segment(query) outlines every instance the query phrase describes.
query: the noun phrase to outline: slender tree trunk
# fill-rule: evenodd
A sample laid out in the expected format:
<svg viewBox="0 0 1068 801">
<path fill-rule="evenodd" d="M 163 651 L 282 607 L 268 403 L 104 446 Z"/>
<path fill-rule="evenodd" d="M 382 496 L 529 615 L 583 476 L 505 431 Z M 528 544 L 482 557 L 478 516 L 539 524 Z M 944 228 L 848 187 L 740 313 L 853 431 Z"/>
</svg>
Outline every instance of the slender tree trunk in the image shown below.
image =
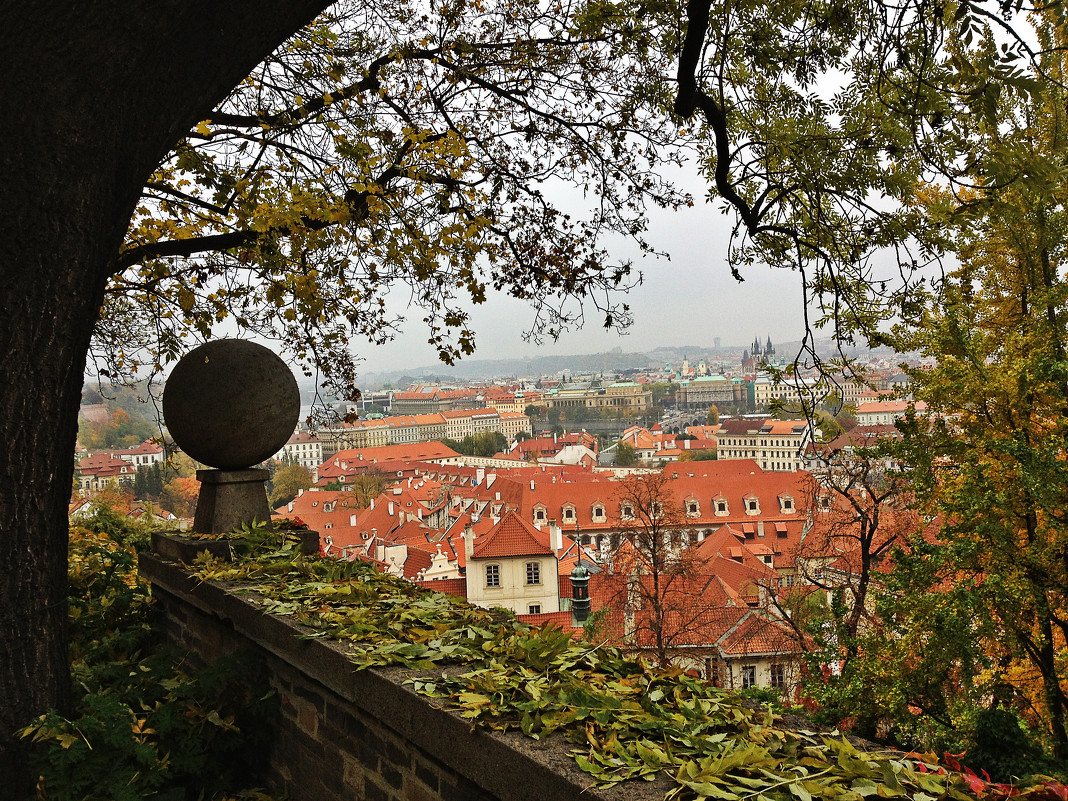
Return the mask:
<svg viewBox="0 0 1068 801">
<path fill-rule="evenodd" d="M 328 4 L 322 0 L 235 0 L 228 2 L 103 0 L 87 3 L 26 1 L 0 4 L 0 97 L 4 111 L 0 116 L 0 236 L 1 242 L 0 351 L 3 355 L 4 384 L 0 399 L 0 783 L 4 797 L 25 798 L 32 783 L 16 731 L 49 708 L 68 709 L 71 701 L 66 628 L 67 503 L 71 495 L 78 408 L 88 346 L 107 281 L 143 184 L 168 150 L 265 56 Z"/>
</svg>

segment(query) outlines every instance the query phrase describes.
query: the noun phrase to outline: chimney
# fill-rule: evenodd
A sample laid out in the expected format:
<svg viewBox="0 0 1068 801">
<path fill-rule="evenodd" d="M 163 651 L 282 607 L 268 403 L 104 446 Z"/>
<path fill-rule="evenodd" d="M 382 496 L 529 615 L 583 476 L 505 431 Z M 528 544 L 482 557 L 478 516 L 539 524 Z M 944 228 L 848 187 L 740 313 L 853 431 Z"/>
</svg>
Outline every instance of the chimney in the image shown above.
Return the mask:
<svg viewBox="0 0 1068 801">
<path fill-rule="evenodd" d="M 473 555 L 473 549 L 474 537 L 475 537 L 471 523 L 468 523 L 465 527 L 463 535 L 464 540 L 465 556 L 469 561 Z"/>
<path fill-rule="evenodd" d="M 375 499 L 371 497 L 369 507 L 372 511 L 373 510 L 375 506 Z"/>
<path fill-rule="evenodd" d="M 392 517 L 394 514 L 394 504 L 391 500 L 388 503 L 388 515 Z"/>
<path fill-rule="evenodd" d="M 350 514 L 349 519 L 349 525 L 352 526 L 356 526 L 357 524 L 357 515 L 355 514 Z"/>
<path fill-rule="evenodd" d="M 549 523 L 550 547 L 553 551 L 555 556 L 559 557 L 562 547 L 562 532 L 555 519 L 550 519 Z"/>
<path fill-rule="evenodd" d="M 294 502 L 290 501 L 287 506 L 288 512 L 292 513 L 293 509 L 293 503 Z"/>
<path fill-rule="evenodd" d="M 491 473 L 486 476 L 486 489 L 490 488 L 493 484 L 496 478 L 496 473 Z M 499 492 L 498 494 L 498 500 L 499 498 Z"/>
<path fill-rule="evenodd" d="M 481 485 L 484 480 L 485 476 L 485 470 L 482 466 L 476 469 L 476 483 Z"/>
<path fill-rule="evenodd" d="M 685 446 L 685 450 L 690 450 L 691 440 L 684 440 Z"/>
<path fill-rule="evenodd" d="M 530 487 L 531 491 L 535 491 L 535 482 L 532 478 L 530 482 Z"/>
<path fill-rule="evenodd" d="M 423 516 L 423 510 L 421 507 L 417 509 L 417 516 L 419 520 L 422 520 Z"/>
<path fill-rule="evenodd" d="M 495 500 L 500 502 L 501 498 L 500 492 L 496 492 L 495 495 Z"/>
</svg>

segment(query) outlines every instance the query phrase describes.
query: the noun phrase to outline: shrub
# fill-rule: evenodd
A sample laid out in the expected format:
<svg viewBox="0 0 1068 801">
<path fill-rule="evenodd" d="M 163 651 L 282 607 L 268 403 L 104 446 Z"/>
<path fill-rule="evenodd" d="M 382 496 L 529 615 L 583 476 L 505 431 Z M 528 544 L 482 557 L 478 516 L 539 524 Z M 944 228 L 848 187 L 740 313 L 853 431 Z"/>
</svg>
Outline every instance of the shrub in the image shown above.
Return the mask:
<svg viewBox="0 0 1068 801">
<path fill-rule="evenodd" d="M 68 720 L 53 710 L 22 730 L 38 744 L 32 754 L 33 768 L 39 777 L 39 797 L 47 801 L 131 801 L 148 797 L 171 799 L 219 799 L 256 783 L 258 763 L 262 764 L 265 724 L 277 707 L 258 660 L 240 656 L 224 659 L 203 670 L 184 671 L 180 654 L 166 646 L 153 620 L 152 600 L 147 586 L 137 578 L 135 553 L 103 534 L 76 528 L 71 533 L 69 569 L 72 673 L 77 694 L 74 713 Z"/>
</svg>

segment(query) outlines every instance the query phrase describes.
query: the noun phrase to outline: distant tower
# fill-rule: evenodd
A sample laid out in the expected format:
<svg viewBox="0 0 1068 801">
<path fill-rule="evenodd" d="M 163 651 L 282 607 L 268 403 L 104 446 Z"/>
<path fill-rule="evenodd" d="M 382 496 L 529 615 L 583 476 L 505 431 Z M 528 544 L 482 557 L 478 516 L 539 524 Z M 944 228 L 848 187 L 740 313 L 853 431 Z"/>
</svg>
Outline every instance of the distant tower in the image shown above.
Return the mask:
<svg viewBox="0 0 1068 801">
<path fill-rule="evenodd" d="M 718 350 L 721 346 L 721 338 L 719 337 L 715 337 L 714 340 L 714 347 Z"/>
<path fill-rule="evenodd" d="M 772 342 L 769 335 L 765 350 L 765 356 L 770 356 L 775 354 L 775 350 L 772 344 Z"/>
<path fill-rule="evenodd" d="M 760 345 L 759 337 L 755 337 L 754 342 L 752 348 L 752 355 L 755 360 L 759 359 L 762 354 L 761 343 Z"/>
<path fill-rule="evenodd" d="M 750 361 L 750 354 L 748 349 L 743 350 L 742 361 L 743 364 Z"/>
</svg>

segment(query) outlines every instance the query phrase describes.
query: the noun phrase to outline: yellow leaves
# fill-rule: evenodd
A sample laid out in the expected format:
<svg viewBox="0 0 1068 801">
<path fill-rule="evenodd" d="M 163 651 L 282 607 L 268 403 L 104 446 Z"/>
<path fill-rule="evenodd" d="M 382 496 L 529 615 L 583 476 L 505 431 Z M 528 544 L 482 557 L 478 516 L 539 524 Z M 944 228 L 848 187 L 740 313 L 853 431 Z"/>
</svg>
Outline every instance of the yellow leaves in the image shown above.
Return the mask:
<svg viewBox="0 0 1068 801">
<path fill-rule="evenodd" d="M 195 296 L 189 289 L 182 287 L 178 292 L 178 302 L 182 311 L 187 313 L 191 311 L 195 302 Z"/>
<path fill-rule="evenodd" d="M 203 120 L 196 126 L 195 131 L 200 134 L 206 137 L 211 137 L 210 120 Z"/>
</svg>

